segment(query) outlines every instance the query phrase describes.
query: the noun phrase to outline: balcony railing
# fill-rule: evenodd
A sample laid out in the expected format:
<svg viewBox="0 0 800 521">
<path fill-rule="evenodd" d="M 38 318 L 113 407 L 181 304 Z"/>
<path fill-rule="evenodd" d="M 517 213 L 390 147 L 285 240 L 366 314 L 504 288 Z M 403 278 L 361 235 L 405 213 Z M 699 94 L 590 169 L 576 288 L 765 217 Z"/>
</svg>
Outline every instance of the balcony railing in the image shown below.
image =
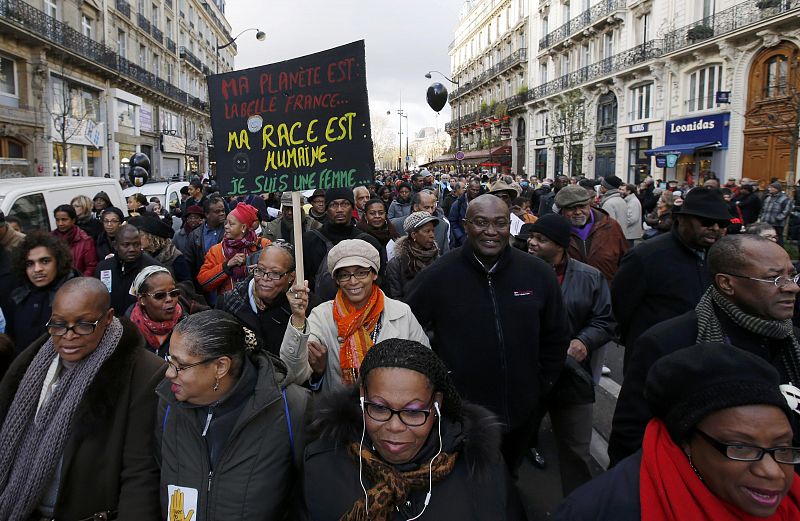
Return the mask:
<svg viewBox="0 0 800 521">
<path fill-rule="evenodd" d="M 617 10 L 624 8 L 626 4 L 626 0 L 603 0 L 589 8 L 540 39 L 538 47 L 540 51 L 550 47 L 564 40 L 573 34 L 584 29 L 588 26 L 601 20 Z"/>
<path fill-rule="evenodd" d="M 203 6 L 206 11 L 209 15 L 214 21 L 218 28 L 222 31 L 225 36 L 226 40 L 224 41 L 231 41 L 232 37 L 229 32 L 227 28 L 223 23 L 217 16 L 214 11 L 207 2 L 203 2 Z M 231 45 L 236 49 L 236 45 L 235 43 Z"/>
<path fill-rule="evenodd" d="M 521 48 L 516 51 L 505 58 L 492 67 L 486 70 L 469 82 L 461 86 L 450 94 L 449 99 L 452 100 L 482 85 L 499 74 L 514 66 L 519 64 L 527 60 L 527 48 Z"/>
<path fill-rule="evenodd" d="M 695 44 L 701 41 L 726 34 L 773 17 L 781 15 L 793 10 L 800 8 L 800 0 L 780 0 L 770 7 L 758 7 L 768 2 L 762 0 L 749 0 L 666 34 L 664 38 L 665 46 L 665 52 L 670 53 Z"/>
<path fill-rule="evenodd" d="M 169 51 L 175 53 L 177 52 L 177 48 L 176 44 L 171 38 L 167 37 L 166 40 L 166 46 Z"/>
<path fill-rule="evenodd" d="M 0 24 L 9 24 L 30 32 L 35 37 L 58 46 L 91 63 L 113 72 L 114 77 L 122 76 L 135 81 L 177 102 L 202 110 L 206 110 L 203 102 L 152 73 L 122 57 L 109 47 L 83 35 L 76 30 L 35 8 L 23 0 L 0 0 Z"/>
<path fill-rule="evenodd" d="M 195 67 L 198 71 L 202 71 L 202 64 L 200 60 L 184 46 L 179 47 L 180 57 Z"/>
<path fill-rule="evenodd" d="M 161 30 L 154 26 L 153 25 L 151 32 L 152 37 L 158 41 L 160 43 L 164 42 L 163 41 L 163 34 Z"/>
<path fill-rule="evenodd" d="M 173 0 L 165 0 L 165 5 L 171 10 L 173 10 Z"/>
<path fill-rule="evenodd" d="M 123 0 L 116 0 L 116 9 L 121 13 L 127 17 L 130 17 L 131 11 L 130 5 L 127 1 Z"/>
<path fill-rule="evenodd" d="M 137 25 L 146 32 L 150 34 L 151 28 L 151 23 L 143 14 L 139 13 L 137 15 Z"/>
</svg>

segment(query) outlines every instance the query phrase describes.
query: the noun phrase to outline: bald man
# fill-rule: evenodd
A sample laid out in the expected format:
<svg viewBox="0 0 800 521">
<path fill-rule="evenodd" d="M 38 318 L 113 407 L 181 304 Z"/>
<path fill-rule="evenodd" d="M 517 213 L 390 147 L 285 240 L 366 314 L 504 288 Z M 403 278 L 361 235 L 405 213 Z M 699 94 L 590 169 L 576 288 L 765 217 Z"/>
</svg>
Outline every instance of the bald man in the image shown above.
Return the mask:
<svg viewBox="0 0 800 521">
<path fill-rule="evenodd" d="M 421 272 L 411 283 L 407 302 L 425 329 L 433 332 L 433 347 L 453 372 L 454 383 L 463 397 L 491 409 L 505 425 L 503 451 L 510 470 L 516 471 L 535 423 L 539 402 L 557 380 L 564 363 L 570 338 L 561 292 L 555 271 L 542 260 L 509 246 L 510 223 L 508 205 L 499 198 L 487 193 L 471 201 L 463 221 L 468 240 L 460 249 L 452 251 Z M 446 293 L 440 290 L 441 280 L 457 281 Z"/>
<path fill-rule="evenodd" d="M 12 455 L 0 493 L 0 510 L 3 518 L 109 519 L 128 520 L 155 519 L 159 517 L 159 470 L 155 457 L 154 437 L 157 400 L 154 389 L 165 373 L 165 362 L 146 350 L 140 333 L 131 322 L 114 318 L 105 284 L 94 278 L 75 278 L 65 283 L 54 296 L 47 332 L 16 358 L 0 385 L 0 436 L 5 451 Z M 4 421 L 9 413 L 22 422 L 19 426 Z M 37 429 L 28 429 L 35 420 Z"/>
</svg>

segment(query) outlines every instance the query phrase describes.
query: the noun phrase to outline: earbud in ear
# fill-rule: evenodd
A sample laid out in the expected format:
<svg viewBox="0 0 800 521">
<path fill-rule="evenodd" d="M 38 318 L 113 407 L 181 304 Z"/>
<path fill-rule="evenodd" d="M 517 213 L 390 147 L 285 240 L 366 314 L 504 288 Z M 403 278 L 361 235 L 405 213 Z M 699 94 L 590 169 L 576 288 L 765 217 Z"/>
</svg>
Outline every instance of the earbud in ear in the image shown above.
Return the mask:
<svg viewBox="0 0 800 521">
<path fill-rule="evenodd" d="M 363 395 L 361 395 L 359 401 L 360 399 L 360 406 L 363 412 L 365 405 L 365 399 Z"/>
<path fill-rule="evenodd" d="M 439 404 L 436 400 L 434 403 L 434 407 L 436 411 L 437 415 L 437 416 L 441 417 L 441 413 Z"/>
</svg>

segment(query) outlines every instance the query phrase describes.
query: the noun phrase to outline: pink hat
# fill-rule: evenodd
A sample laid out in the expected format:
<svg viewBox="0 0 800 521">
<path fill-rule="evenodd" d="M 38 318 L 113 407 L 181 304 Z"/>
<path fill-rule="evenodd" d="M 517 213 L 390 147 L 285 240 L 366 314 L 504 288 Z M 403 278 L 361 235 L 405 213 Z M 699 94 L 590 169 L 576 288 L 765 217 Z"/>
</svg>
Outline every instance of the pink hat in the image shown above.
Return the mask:
<svg viewBox="0 0 800 521">
<path fill-rule="evenodd" d="M 243 224 L 249 227 L 258 220 L 258 212 L 256 208 L 246 203 L 240 203 L 229 213 Z"/>
</svg>

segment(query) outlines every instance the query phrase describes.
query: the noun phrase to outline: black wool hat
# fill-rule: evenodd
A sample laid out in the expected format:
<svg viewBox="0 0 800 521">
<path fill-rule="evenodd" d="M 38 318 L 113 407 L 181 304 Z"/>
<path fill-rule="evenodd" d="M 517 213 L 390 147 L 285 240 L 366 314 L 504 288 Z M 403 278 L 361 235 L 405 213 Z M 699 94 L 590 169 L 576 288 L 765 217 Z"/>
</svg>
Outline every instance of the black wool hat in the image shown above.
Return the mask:
<svg viewBox="0 0 800 521">
<path fill-rule="evenodd" d="M 141 215 L 129 219 L 128 223 L 140 230 L 155 236 L 170 239 L 174 236 L 174 229 L 159 218 L 148 215 Z"/>
<path fill-rule="evenodd" d="M 663 420 L 674 442 L 680 444 L 698 423 L 706 417 L 719 410 L 746 405 L 774 405 L 790 416 L 791 412 L 787 402 L 780 390 L 780 377 L 776 369 L 764 359 L 751 353 L 727 344 L 708 342 L 681 349 L 658 360 L 648 372 L 644 394 L 654 416 Z"/>
<path fill-rule="evenodd" d="M 536 233 L 540 233 L 561 247 L 565 249 L 569 248 L 571 233 L 571 227 L 569 221 L 564 217 L 558 214 L 545 214 L 529 227 L 529 234 Z"/>
<path fill-rule="evenodd" d="M 115 215 L 119 218 L 121 222 L 125 220 L 125 218 L 124 214 L 121 209 L 118 208 L 113 206 L 109 206 L 102 211 L 101 216 L 106 216 L 104 215 L 113 213 Z"/>
<path fill-rule="evenodd" d="M 683 204 L 672 211 L 678 215 L 685 215 L 694 216 L 722 221 L 726 220 L 730 220 L 732 216 L 728 210 L 728 205 L 724 198 L 720 189 L 714 188 L 696 187 L 688 192 L 684 198 Z"/>
<path fill-rule="evenodd" d="M 325 199 L 326 207 L 328 207 L 333 201 L 343 199 L 348 201 L 353 206 L 355 206 L 353 190 L 349 188 L 332 188 L 326 190 Z"/>
<path fill-rule="evenodd" d="M 620 187 L 624 182 L 618 177 L 614 175 L 610 176 L 601 178 L 600 182 L 602 186 L 609 190 L 621 188 Z"/>
</svg>

